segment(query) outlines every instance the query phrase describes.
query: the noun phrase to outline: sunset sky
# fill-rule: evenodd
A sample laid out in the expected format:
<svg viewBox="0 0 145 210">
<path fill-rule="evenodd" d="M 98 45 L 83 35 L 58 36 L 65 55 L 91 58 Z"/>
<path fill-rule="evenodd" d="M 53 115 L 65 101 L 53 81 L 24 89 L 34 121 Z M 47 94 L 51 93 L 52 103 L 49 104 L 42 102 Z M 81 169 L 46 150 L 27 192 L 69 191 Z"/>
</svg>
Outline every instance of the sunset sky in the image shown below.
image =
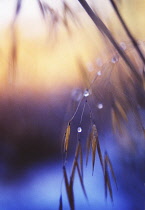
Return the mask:
<svg viewBox="0 0 145 210">
<path fill-rule="evenodd" d="M 71 19 L 70 22 L 72 32 L 70 35 L 62 24 L 58 23 L 57 32 L 56 34 L 49 30 L 49 25 L 46 26 L 43 19 L 38 6 L 36 0 L 31 0 L 31 5 L 29 0 L 23 0 L 22 9 L 17 21 L 17 46 L 18 50 L 17 81 L 17 86 L 28 87 L 34 87 L 40 89 L 58 89 L 63 86 L 70 86 L 68 85 L 77 86 L 78 84 L 78 70 L 76 60 L 81 58 L 85 66 L 99 58 L 103 59 L 105 63 L 105 54 L 104 56 L 105 47 L 102 43 L 102 40 L 100 34 L 92 22 L 85 13 L 77 1 L 71 1 L 71 6 L 81 22 L 82 26 L 77 27 Z M 12 42 L 11 37 L 11 30 L 10 28 L 12 21 L 16 4 L 16 0 L 0 0 L 0 29 L 1 37 L 0 41 L 1 51 L 1 61 L 3 68 L 0 79 L 2 85 L 8 79 L 10 51 Z M 118 29 L 120 30 L 119 24 L 115 25 L 116 19 L 111 20 L 112 14 L 109 3 L 102 4 L 105 1 L 99 0 L 95 5 L 98 12 L 111 29 L 120 40 L 123 38 L 123 34 L 119 36 Z M 48 3 L 61 14 L 62 2 L 61 0 L 47 0 Z M 139 28 L 137 21 L 141 24 L 143 24 L 143 19 L 135 19 L 134 24 Z M 130 20 L 126 14 L 128 22 L 130 25 Z M 141 35 L 137 29 L 135 32 Z M 114 25 L 110 24 L 113 20 Z M 113 28 L 119 28 L 115 31 Z M 89 4 L 93 6 L 93 3 Z"/>
</svg>

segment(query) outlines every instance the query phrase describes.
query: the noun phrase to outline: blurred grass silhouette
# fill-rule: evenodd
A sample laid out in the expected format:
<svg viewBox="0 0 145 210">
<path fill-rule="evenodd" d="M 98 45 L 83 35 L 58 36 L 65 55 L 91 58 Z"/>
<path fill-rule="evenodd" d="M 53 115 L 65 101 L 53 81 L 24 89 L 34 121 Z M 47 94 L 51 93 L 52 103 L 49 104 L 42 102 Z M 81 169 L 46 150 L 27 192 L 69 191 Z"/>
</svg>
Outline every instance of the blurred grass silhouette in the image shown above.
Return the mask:
<svg viewBox="0 0 145 210">
<path fill-rule="evenodd" d="M 64 132 L 62 157 L 63 173 L 63 184 L 65 185 L 69 203 L 71 209 L 75 209 L 75 197 L 74 184 L 76 171 L 85 197 L 87 197 L 87 191 L 85 188 L 84 163 L 92 152 L 92 170 L 89 176 L 93 173 L 97 156 L 98 156 L 104 177 L 105 193 L 107 199 L 107 192 L 113 201 L 112 183 L 110 177 L 116 182 L 116 178 L 111 161 L 102 140 L 101 136 L 106 132 L 110 130 L 119 142 L 119 146 L 124 148 L 133 154 L 140 150 L 144 151 L 145 147 L 144 142 L 144 120 L 142 116 L 145 105 L 144 97 L 145 85 L 144 62 L 144 54 L 145 44 L 143 40 L 145 33 L 143 29 L 144 23 L 144 13 L 145 3 L 142 1 L 132 1 L 132 3 L 123 1 L 108 1 L 108 3 L 112 2 L 117 13 L 118 17 L 110 4 L 110 9 L 106 11 L 107 16 L 104 15 L 105 11 L 101 11 L 97 10 L 97 5 L 90 1 L 88 5 L 84 0 L 79 0 L 80 4 L 76 1 L 78 5 L 78 10 L 62 0 L 61 9 L 57 10 L 49 2 L 37 0 L 36 2 L 40 17 L 40 33 L 31 37 L 26 37 L 31 25 L 23 28 L 19 22 L 23 8 L 24 0 L 17 0 L 13 18 L 9 26 L 2 32 L 1 45 L 1 58 L 2 62 L 1 69 L 1 118 L 0 122 L 1 138 L 1 155 L 2 161 L 7 162 L 14 174 L 18 172 L 17 168 L 21 169 L 25 166 L 33 164 L 33 162 L 42 161 L 52 156 L 61 156 L 60 142 Z M 63 208 L 63 195 L 61 192 L 59 209 Z M 10 152 L 5 156 L 3 149 Z M 72 168 L 70 171 L 69 166 L 72 159 Z M 91 9 L 89 5 L 93 5 Z"/>
</svg>

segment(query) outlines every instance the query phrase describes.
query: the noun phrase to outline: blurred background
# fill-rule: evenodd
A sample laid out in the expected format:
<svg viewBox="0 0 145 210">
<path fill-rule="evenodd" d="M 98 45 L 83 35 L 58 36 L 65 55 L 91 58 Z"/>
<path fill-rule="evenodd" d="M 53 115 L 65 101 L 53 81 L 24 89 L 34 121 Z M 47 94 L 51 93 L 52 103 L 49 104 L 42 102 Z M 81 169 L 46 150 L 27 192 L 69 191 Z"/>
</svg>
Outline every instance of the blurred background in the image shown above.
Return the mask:
<svg viewBox="0 0 145 210">
<path fill-rule="evenodd" d="M 88 99 L 97 126 L 102 153 L 107 150 L 113 165 L 118 185 L 118 191 L 111 178 L 114 200 L 113 204 L 109 196 L 106 202 L 104 190 L 104 181 L 98 156 L 96 158 L 94 174 L 92 177 L 91 158 L 90 154 L 88 166 L 84 166 L 84 182 L 88 196 L 88 201 L 85 199 L 77 175 L 74 184 L 75 205 L 77 209 L 122 210 L 141 210 L 145 208 L 145 165 L 144 110 L 145 106 L 144 93 L 135 79 L 128 74 L 128 68 L 121 58 L 117 56 L 117 62 L 113 59 L 117 52 L 94 25 L 77 0 L 72 2 L 59 0 L 55 1 L 49 0 L 42 1 L 32 0 L 15 1 L 0 0 L 0 62 L 1 66 L 0 77 L 0 192 L 0 209 L 7 210 L 53 210 L 58 209 L 62 178 L 62 143 L 66 127 L 79 103 L 81 103 L 72 123 L 67 169 L 69 175 L 74 153 L 74 149 L 77 142 L 77 127 L 83 114 L 81 139 L 83 143 L 84 157 L 86 153 L 85 146 L 90 126 L 88 106 L 82 113 L 85 101 L 80 102 L 87 85 L 87 80 L 94 81 Z M 103 21 L 139 71 L 144 67 L 114 12 L 109 0 L 87 1 Z M 145 7 L 145 1 L 141 0 L 115 0 L 124 20 L 144 53 L 145 21 L 144 15 Z M 127 120 L 120 125 L 122 132 L 114 131 L 111 116 L 112 97 L 127 103 L 124 95 L 131 99 L 132 105 L 124 106 L 126 110 Z M 64 184 L 62 190 L 64 209 L 69 209 L 69 205 Z M 122 79 L 125 90 L 123 95 L 118 77 Z M 100 76 L 96 83 L 96 77 Z"/>
</svg>

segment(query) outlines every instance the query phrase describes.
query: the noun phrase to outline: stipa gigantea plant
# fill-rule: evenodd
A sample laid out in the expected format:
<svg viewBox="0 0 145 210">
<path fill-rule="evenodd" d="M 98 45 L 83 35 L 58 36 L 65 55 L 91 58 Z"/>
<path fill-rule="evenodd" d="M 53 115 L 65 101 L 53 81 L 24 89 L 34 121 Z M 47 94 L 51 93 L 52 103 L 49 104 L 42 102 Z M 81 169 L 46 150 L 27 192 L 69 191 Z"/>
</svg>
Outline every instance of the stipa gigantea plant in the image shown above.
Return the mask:
<svg viewBox="0 0 145 210">
<path fill-rule="evenodd" d="M 126 43 L 123 42 L 119 45 L 111 33 L 99 17 L 94 13 L 85 0 L 79 0 L 79 1 L 90 17 L 98 28 L 109 40 L 112 44 L 115 49 L 115 55 L 111 59 L 112 66 L 111 71 L 109 75 L 107 83 L 109 83 L 109 89 L 111 89 L 110 102 L 111 100 L 111 110 L 112 126 L 115 133 L 118 132 L 122 135 L 124 130 L 124 125 L 128 120 L 128 112 L 130 109 L 140 125 L 142 132 L 144 132 L 144 128 L 142 124 L 140 116 L 137 107 L 139 102 L 137 98 L 136 91 L 136 84 L 144 95 L 144 63 L 145 65 L 144 55 L 137 42 L 130 32 L 122 18 L 116 5 L 114 1 L 111 1 L 116 13 L 128 36 L 137 54 L 138 58 L 142 64 L 137 67 L 132 58 L 132 54 L 125 53 L 126 47 Z M 94 118 L 94 115 L 90 105 L 88 99 L 83 103 L 88 105 L 90 109 L 91 117 L 90 116 L 92 128 L 87 140 L 87 148 L 86 163 L 87 165 L 90 150 L 92 150 L 92 174 L 94 170 L 95 160 L 97 151 L 103 171 L 104 177 L 105 191 L 105 195 L 107 198 L 107 192 L 109 192 L 110 197 L 113 202 L 113 195 L 111 183 L 109 174 L 108 169 L 109 168 L 118 189 L 116 179 L 111 162 L 106 151 L 103 159 L 99 141 L 98 134 Z M 79 62 L 79 66 L 82 73 L 82 76 L 85 82 L 85 86 L 87 87 L 82 97 L 90 97 L 90 92 L 94 92 L 92 87 L 97 80 L 98 76 L 101 76 L 103 71 L 98 71 L 92 82 L 89 82 L 88 78 L 84 70 L 84 66 Z M 129 83 L 124 82 L 121 77 L 117 79 L 119 83 L 119 88 L 114 87 L 115 77 L 113 81 L 113 71 L 114 65 L 117 71 L 123 67 L 115 64 L 120 62 L 119 59 L 126 65 L 129 72 L 123 71 L 124 75 L 127 76 Z M 65 173 L 64 175 L 66 190 L 69 202 L 70 208 L 74 210 L 74 194 L 72 193 L 73 189 L 73 183 L 70 178 L 69 186 L 67 181 L 66 183 L 66 167 L 64 162 Z M 79 167 L 79 165 L 77 162 L 78 156 L 75 156 L 74 161 L 73 167 L 73 171 L 70 177 L 74 177 L 75 165 Z M 83 100 L 82 98 L 79 103 L 77 108 L 74 114 L 69 123 L 70 124 L 77 113 L 79 107 Z M 77 132 L 81 134 L 82 130 L 80 123 Z M 103 108 L 103 104 L 99 104 L 98 108 L 101 109 Z M 130 86 L 130 90 L 128 92 L 125 88 Z M 138 68 L 142 68 L 140 72 Z M 118 71 L 117 72 L 118 76 L 120 76 Z M 84 114 L 84 108 L 82 112 Z M 62 205 L 62 199 L 60 205 Z"/>
<path fill-rule="evenodd" d="M 78 106 L 72 117 L 69 121 L 66 129 L 64 141 L 64 160 L 63 165 L 64 175 L 64 181 L 68 198 L 70 209 L 75 209 L 74 205 L 75 201 L 75 193 L 73 193 L 74 179 L 76 171 L 79 175 L 80 183 L 85 196 L 86 197 L 87 190 L 85 188 L 85 184 L 83 180 L 83 176 L 84 166 L 83 162 L 86 162 L 86 166 L 88 164 L 88 160 L 90 155 L 92 160 L 92 175 L 93 175 L 96 159 L 96 155 L 99 158 L 103 173 L 104 178 L 105 192 L 105 196 L 107 199 L 108 193 L 113 203 L 113 192 L 110 178 L 114 179 L 114 181 L 118 190 L 115 174 L 109 157 L 107 153 L 103 156 L 99 138 L 99 134 L 97 128 L 96 121 L 99 121 L 98 117 L 94 111 L 94 107 L 99 110 L 104 109 L 105 104 L 100 102 L 99 96 L 95 94 L 96 87 L 97 87 L 101 84 L 96 84 L 101 82 L 99 80 L 102 76 L 101 81 L 106 78 L 105 72 L 104 71 L 105 67 L 103 66 L 101 70 L 97 71 L 95 76 L 89 86 L 89 79 L 87 78 L 84 85 L 88 87 L 85 89 L 78 103 Z M 119 62 L 123 62 L 116 59 L 116 63 L 114 58 L 114 56 L 109 63 L 111 62 L 115 67 L 112 71 L 107 80 L 107 84 L 105 89 L 111 90 L 111 94 L 109 98 L 110 104 L 110 112 L 112 127 L 114 134 L 119 133 L 119 135 L 123 137 L 125 129 L 125 125 L 129 122 L 128 113 L 130 110 L 135 117 L 140 128 L 142 133 L 144 133 L 144 129 L 137 107 L 138 103 L 135 94 L 135 88 L 131 81 L 127 84 L 123 83 L 123 88 L 120 81 L 120 87 L 116 88 L 113 83 L 116 78 L 113 78 L 113 71 L 120 70 Z M 69 177 L 67 171 L 67 162 L 70 160 L 66 158 L 71 144 L 71 134 L 74 132 L 72 128 L 74 118 L 75 118 L 80 110 L 79 107 L 82 107 L 80 120 L 78 121 L 77 136 L 77 144 L 71 172 Z M 84 129 L 82 119 L 86 110 L 87 108 L 89 111 L 90 127 L 90 131 L 87 138 L 86 137 L 86 142 L 82 142 L 85 140 L 80 136 Z M 84 152 L 81 148 L 84 143 L 86 144 L 86 160 L 84 161 Z M 127 88 L 128 84 L 131 88 L 128 92 L 124 89 L 124 84 Z M 82 65 L 78 65 L 82 67 L 82 72 L 86 68 Z M 86 73 L 82 74 L 83 79 L 86 77 Z M 62 193 L 61 195 L 60 206 L 62 205 Z M 108 63 L 105 64 L 107 67 Z M 104 94 L 107 95 L 107 93 Z"/>
<path fill-rule="evenodd" d="M 96 154 L 98 154 L 104 177 L 105 183 L 105 189 L 109 189 L 111 199 L 113 200 L 112 190 L 111 185 L 110 179 L 106 167 L 108 167 L 108 162 L 111 167 L 111 171 L 113 175 L 113 177 L 116 181 L 115 177 L 111 163 L 107 155 L 103 158 L 97 129 L 95 121 L 96 121 L 95 116 L 92 109 L 92 103 L 90 98 L 91 98 L 95 97 L 91 93 L 92 89 L 92 85 L 94 82 L 94 78 L 92 82 L 88 87 L 88 88 L 84 90 L 82 97 L 81 97 L 75 112 L 69 121 L 67 126 L 66 129 L 64 137 L 64 151 L 63 172 L 63 176 L 66 190 L 69 203 L 71 209 L 75 209 L 74 205 L 74 201 L 75 199 L 73 191 L 74 183 L 75 172 L 77 171 L 82 189 L 85 196 L 87 199 L 87 193 L 85 188 L 85 184 L 83 180 L 84 155 L 84 151 L 82 149 L 82 145 L 85 143 L 82 140 L 81 133 L 83 132 L 83 128 L 82 126 L 85 109 L 88 109 L 90 114 L 89 113 L 90 125 L 90 131 L 86 140 L 86 165 L 88 164 L 88 160 L 90 152 L 91 152 L 92 160 L 92 175 L 93 175 L 96 157 Z M 74 159 L 72 165 L 72 169 L 69 177 L 68 179 L 68 175 L 66 171 L 67 165 L 67 154 L 69 149 L 70 141 L 71 127 L 73 123 L 73 121 L 77 114 L 80 106 L 83 104 L 79 124 L 78 122 L 77 135 L 77 142 Z M 86 79 L 85 85 L 89 84 L 89 80 L 86 75 L 87 75 L 86 72 L 82 74 L 83 78 L 87 78 Z M 104 104 L 100 103 L 97 105 L 98 109 L 102 109 Z M 62 195 L 61 193 L 60 200 L 60 205 L 59 209 L 61 209 L 62 203 Z M 83 72 L 85 68 L 80 62 L 78 65 L 82 67 L 81 71 Z M 98 73 L 97 76 L 99 77 Z M 107 198 L 107 193 L 106 196 Z"/>
<path fill-rule="evenodd" d="M 122 136 L 124 131 L 123 125 L 128 121 L 128 113 L 130 109 L 140 124 L 142 131 L 144 131 L 137 106 L 139 101 L 136 90 L 136 86 L 144 96 L 145 77 L 144 72 L 144 57 L 143 53 L 134 37 L 132 35 L 124 21 L 114 1 L 110 1 L 115 11 L 129 38 L 131 43 L 135 49 L 137 55 L 141 63 L 141 71 L 138 70 L 138 65 L 133 61 L 132 54 L 126 52 L 127 43 L 123 42 L 119 45 L 109 30 L 97 14 L 96 15 L 85 0 L 78 0 L 93 21 L 103 36 L 103 37 L 107 44 L 108 41 L 112 44 L 112 50 L 114 54 L 111 57 L 108 63 L 102 66 L 93 76 L 90 81 L 86 68 L 79 58 L 77 61 L 80 71 L 81 78 L 83 78 L 84 86 L 83 93 L 79 100 L 77 108 L 73 115 L 68 121 L 64 137 L 63 154 L 63 182 L 65 186 L 70 208 L 75 210 L 75 195 L 74 190 L 75 174 L 77 173 L 79 178 L 80 184 L 85 197 L 87 198 L 87 192 L 85 188 L 84 177 L 84 163 L 83 139 L 81 135 L 83 131 L 83 119 L 86 109 L 89 110 L 90 130 L 86 142 L 86 164 L 87 166 L 90 153 L 92 157 L 92 174 L 93 174 L 97 156 L 99 158 L 104 178 L 105 190 L 105 197 L 109 193 L 111 199 L 113 202 L 113 195 L 110 177 L 110 173 L 116 184 L 116 179 L 111 162 L 106 151 L 103 157 L 97 126 L 97 117 L 94 112 L 94 108 L 103 109 L 104 104 L 98 100 L 98 94 L 97 87 L 101 86 L 104 90 L 108 89 L 109 98 L 111 110 L 111 120 L 114 133 L 119 132 Z M 70 17 L 75 23 L 79 23 L 78 16 L 72 11 L 67 3 L 63 1 L 63 11 L 62 16 L 44 1 L 38 0 L 37 2 L 44 20 L 47 26 L 49 25 L 49 31 L 54 35 L 57 31 L 58 24 L 62 24 L 70 35 L 71 31 L 69 24 Z M 68 175 L 67 168 L 67 163 L 71 137 L 72 133 L 72 124 L 82 105 L 82 109 L 81 114 L 77 129 L 76 147 L 71 170 L 70 175 Z M 21 9 L 22 0 L 18 0 L 12 26 L 12 50 L 11 52 L 13 64 L 13 71 L 16 71 L 17 61 L 17 52 L 16 25 L 16 21 Z M 63 209 L 62 195 L 61 193 L 59 209 Z M 127 69 L 127 71 L 122 71 L 123 75 L 119 75 L 119 70 L 123 68 Z M 106 68 L 110 70 L 107 73 Z M 99 79 L 101 76 L 101 83 Z M 123 80 L 127 80 L 127 82 Z"/>
</svg>

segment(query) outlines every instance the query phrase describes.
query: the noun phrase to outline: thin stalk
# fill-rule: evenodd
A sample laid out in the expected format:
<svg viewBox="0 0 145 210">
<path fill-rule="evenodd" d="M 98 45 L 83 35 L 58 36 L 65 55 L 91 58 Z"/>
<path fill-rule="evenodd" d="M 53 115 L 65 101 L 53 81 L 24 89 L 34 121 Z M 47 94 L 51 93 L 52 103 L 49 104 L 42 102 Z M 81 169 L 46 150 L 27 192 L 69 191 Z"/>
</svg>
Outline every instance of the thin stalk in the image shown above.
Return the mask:
<svg viewBox="0 0 145 210">
<path fill-rule="evenodd" d="M 87 13 L 99 30 L 107 37 L 118 52 L 130 69 L 135 75 L 138 80 L 140 80 L 140 76 L 135 67 L 128 56 L 127 56 L 125 52 L 122 51 L 122 50 L 113 36 L 109 30 L 99 17 L 95 14 L 88 4 L 85 0 L 78 0 L 79 2 Z"/>
<path fill-rule="evenodd" d="M 115 10 L 117 16 L 123 27 L 126 32 L 126 33 L 130 39 L 134 46 L 138 54 L 142 60 L 145 65 L 145 60 L 144 56 L 137 43 L 137 42 L 131 33 L 125 22 L 122 17 L 120 13 L 118 8 L 117 7 L 116 2 L 115 4 L 114 0 L 110 0 L 111 3 L 114 9 L 114 12 Z"/>
<path fill-rule="evenodd" d="M 84 95 L 79 102 L 79 103 L 73 115 L 69 121 L 70 124 L 71 122 L 74 118 L 75 117 L 78 110 L 82 101 L 84 97 Z"/>
<path fill-rule="evenodd" d="M 87 100 L 86 100 L 84 104 L 81 116 L 80 121 L 80 125 L 81 125 L 83 117 L 86 104 Z"/>
</svg>

